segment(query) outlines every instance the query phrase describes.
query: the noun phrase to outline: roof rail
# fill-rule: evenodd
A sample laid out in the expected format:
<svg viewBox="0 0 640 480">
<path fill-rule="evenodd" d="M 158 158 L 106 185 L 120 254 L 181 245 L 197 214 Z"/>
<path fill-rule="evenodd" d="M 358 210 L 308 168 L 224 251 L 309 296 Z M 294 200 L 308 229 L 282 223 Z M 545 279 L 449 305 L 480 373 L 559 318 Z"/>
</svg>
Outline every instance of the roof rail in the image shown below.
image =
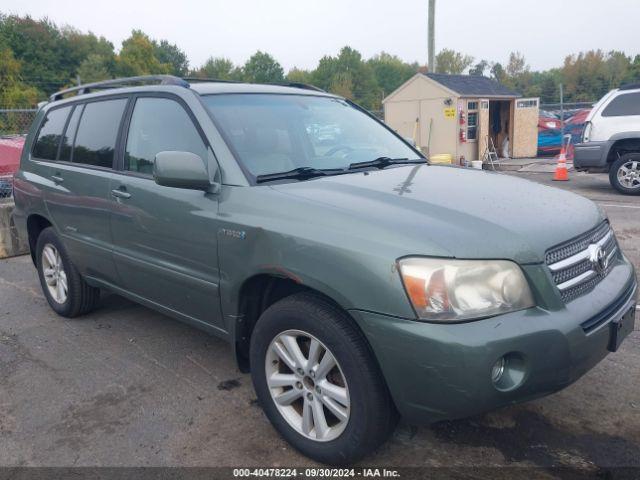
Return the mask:
<svg viewBox="0 0 640 480">
<path fill-rule="evenodd" d="M 630 83 L 632 84 L 627 84 L 623 85 L 618 89 L 620 90 L 629 90 L 640 89 L 640 83 Z"/>
<path fill-rule="evenodd" d="M 128 85 L 142 84 L 154 82 L 159 82 L 160 85 L 175 85 L 189 88 L 189 83 L 178 77 L 170 75 L 150 75 L 146 76 L 138 76 L 114 79 L 85 84 L 59 91 L 53 94 L 49 98 L 50 102 L 63 99 L 65 95 L 73 93 L 80 95 L 86 94 L 93 90 L 97 90 L 122 87 Z"/>
<path fill-rule="evenodd" d="M 274 83 L 273 85 L 283 86 L 302 89 L 316 91 L 326 93 L 326 91 L 320 88 L 313 85 L 299 82 L 282 82 L 280 83 Z"/>
<path fill-rule="evenodd" d="M 209 82 L 216 83 L 242 83 L 242 82 L 234 80 L 220 79 L 213 78 L 193 77 L 183 77 L 183 81 L 184 80 L 190 83 L 205 83 Z"/>
<path fill-rule="evenodd" d="M 266 83 L 264 85 L 284 86 L 303 89 L 317 91 L 322 92 L 326 92 L 318 87 L 312 85 L 299 82 L 284 82 Z M 184 80 L 188 81 L 192 83 L 203 82 L 226 83 L 245 83 L 241 81 L 210 78 L 188 77 L 184 77 Z M 261 84 L 258 81 L 257 84 Z"/>
</svg>

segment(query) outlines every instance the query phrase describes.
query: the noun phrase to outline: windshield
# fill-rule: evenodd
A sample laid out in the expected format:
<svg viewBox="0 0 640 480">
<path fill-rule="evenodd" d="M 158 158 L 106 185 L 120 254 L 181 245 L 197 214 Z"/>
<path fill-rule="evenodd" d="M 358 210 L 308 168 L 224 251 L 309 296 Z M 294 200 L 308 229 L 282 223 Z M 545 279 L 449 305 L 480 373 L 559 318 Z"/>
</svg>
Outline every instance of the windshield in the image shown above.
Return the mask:
<svg viewBox="0 0 640 480">
<path fill-rule="evenodd" d="M 302 167 L 310 167 L 316 169 L 347 169 L 352 163 L 370 161 L 380 157 L 417 159 L 418 154 L 376 121 L 343 100 L 327 97 L 300 95 L 254 94 L 205 95 L 203 99 L 239 160 L 254 177 L 293 170 Z"/>
</svg>

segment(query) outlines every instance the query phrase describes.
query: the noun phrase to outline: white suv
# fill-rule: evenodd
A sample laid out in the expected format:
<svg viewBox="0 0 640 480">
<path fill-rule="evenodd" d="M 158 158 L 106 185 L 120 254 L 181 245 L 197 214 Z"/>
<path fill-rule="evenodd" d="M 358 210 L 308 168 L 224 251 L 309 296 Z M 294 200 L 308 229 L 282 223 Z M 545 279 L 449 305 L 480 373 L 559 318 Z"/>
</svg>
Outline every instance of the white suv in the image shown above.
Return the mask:
<svg viewBox="0 0 640 480">
<path fill-rule="evenodd" d="M 635 84 L 622 87 L 606 94 L 594 107 L 587 118 L 582 142 L 575 146 L 574 166 L 578 171 L 597 172 L 608 172 L 612 186 L 622 193 L 632 195 L 640 195 L 640 84 Z"/>
</svg>

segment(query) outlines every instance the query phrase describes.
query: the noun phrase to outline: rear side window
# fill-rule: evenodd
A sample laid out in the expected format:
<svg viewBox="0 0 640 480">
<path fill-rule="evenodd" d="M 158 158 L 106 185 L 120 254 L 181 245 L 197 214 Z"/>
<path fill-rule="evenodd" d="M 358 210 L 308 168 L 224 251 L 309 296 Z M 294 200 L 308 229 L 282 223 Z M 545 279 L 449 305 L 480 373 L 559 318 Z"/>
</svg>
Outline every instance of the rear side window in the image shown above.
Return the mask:
<svg viewBox="0 0 640 480">
<path fill-rule="evenodd" d="M 131 119 L 125 150 L 125 170 L 151 175 L 156 154 L 163 151 L 184 151 L 194 153 L 206 160 L 207 148 L 186 111 L 178 102 L 164 98 L 139 98 L 136 102 Z"/>
<path fill-rule="evenodd" d="M 73 142 L 77 129 L 79 121 L 84 105 L 77 105 L 73 112 L 70 119 L 62 141 L 60 152 L 59 161 L 71 161 L 71 154 Z"/>
<path fill-rule="evenodd" d="M 72 158 L 72 162 L 108 168 L 112 168 L 117 136 L 122 117 L 127 101 L 126 99 L 115 99 L 89 103 L 85 105 L 77 132 Z"/>
<path fill-rule="evenodd" d="M 620 95 L 614 98 L 604 110 L 602 114 L 603 117 L 631 116 L 640 115 L 640 93 L 629 93 Z"/>
<path fill-rule="evenodd" d="M 67 118 L 72 107 L 64 107 L 49 111 L 46 116 L 40 128 L 37 139 L 33 148 L 32 155 L 36 158 L 47 160 L 56 160 L 58 149 Z"/>
</svg>

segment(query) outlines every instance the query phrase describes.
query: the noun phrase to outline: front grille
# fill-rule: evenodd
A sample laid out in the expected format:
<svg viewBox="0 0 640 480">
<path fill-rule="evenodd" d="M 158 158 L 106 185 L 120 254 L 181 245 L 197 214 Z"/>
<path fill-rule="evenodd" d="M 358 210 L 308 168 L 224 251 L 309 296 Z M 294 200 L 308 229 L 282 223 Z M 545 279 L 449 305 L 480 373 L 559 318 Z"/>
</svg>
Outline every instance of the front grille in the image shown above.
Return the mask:
<svg viewBox="0 0 640 480">
<path fill-rule="evenodd" d="M 604 222 L 594 229 L 574 239 L 552 248 L 545 255 L 546 263 L 551 272 L 553 279 L 561 294 L 562 299 L 567 302 L 586 293 L 598 284 L 611 270 L 618 247 L 614 234 L 608 223 Z M 599 268 L 591 259 L 590 250 L 594 245 L 601 247 L 607 260 L 605 269 Z"/>
</svg>

